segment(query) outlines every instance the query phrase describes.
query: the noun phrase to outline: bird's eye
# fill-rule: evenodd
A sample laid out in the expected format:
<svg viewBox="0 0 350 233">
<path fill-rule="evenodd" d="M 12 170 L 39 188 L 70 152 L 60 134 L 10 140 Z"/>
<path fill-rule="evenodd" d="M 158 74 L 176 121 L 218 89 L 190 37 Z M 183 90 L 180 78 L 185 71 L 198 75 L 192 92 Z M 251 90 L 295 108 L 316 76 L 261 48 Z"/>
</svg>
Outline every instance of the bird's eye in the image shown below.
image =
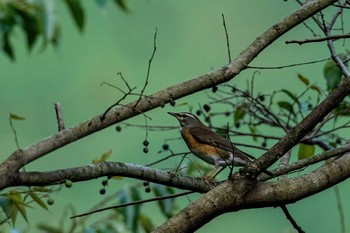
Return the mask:
<svg viewBox="0 0 350 233">
<path fill-rule="evenodd" d="M 189 118 L 189 115 L 185 113 L 184 113 L 179 116 L 183 119 Z"/>
</svg>

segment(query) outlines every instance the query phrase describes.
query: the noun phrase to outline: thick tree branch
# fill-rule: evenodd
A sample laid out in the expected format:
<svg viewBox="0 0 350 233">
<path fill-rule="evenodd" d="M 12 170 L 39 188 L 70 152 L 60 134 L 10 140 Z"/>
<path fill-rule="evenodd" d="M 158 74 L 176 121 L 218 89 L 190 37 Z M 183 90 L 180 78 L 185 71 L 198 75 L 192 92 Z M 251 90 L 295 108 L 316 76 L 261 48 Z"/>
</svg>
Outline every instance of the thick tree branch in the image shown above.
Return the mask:
<svg viewBox="0 0 350 233">
<path fill-rule="evenodd" d="M 10 187 L 19 186 L 46 186 L 55 184 L 64 183 L 66 179 L 76 182 L 81 182 L 107 176 L 119 176 L 138 179 L 182 189 L 203 193 L 207 192 L 213 187 L 209 187 L 207 182 L 201 178 L 195 178 L 174 173 L 160 170 L 146 166 L 131 163 L 111 162 L 100 162 L 102 163 L 92 164 L 85 166 L 63 169 L 50 171 L 34 172 L 19 172 L 15 180 L 11 183 Z M 271 171 L 276 177 L 308 166 L 333 157 L 338 156 L 350 151 L 350 143 L 342 147 L 319 154 L 276 169 Z M 271 179 L 271 177 L 263 174 L 259 177 L 259 181 L 265 181 Z"/>
<path fill-rule="evenodd" d="M 16 178 L 11 184 L 11 186 L 44 186 L 56 184 L 64 182 L 67 179 L 74 182 L 90 180 L 106 176 L 120 176 L 139 179 L 174 187 L 186 190 L 190 190 L 202 193 L 211 190 L 206 181 L 201 178 L 195 178 L 174 173 L 175 172 L 168 172 L 140 165 L 130 163 L 112 162 L 102 162 L 100 163 L 79 167 L 43 172 L 20 172 Z"/>
<path fill-rule="evenodd" d="M 191 204 L 154 231 L 155 232 L 193 232 L 214 218 L 221 214 L 229 212 L 235 212 L 244 209 L 255 208 L 274 207 L 295 202 L 324 190 L 350 177 L 350 152 L 339 158 L 328 162 L 309 174 L 285 180 L 273 182 L 255 182 L 246 178 L 239 177 L 232 181 L 228 180 L 214 189 L 205 194 L 199 199 Z"/>
</svg>

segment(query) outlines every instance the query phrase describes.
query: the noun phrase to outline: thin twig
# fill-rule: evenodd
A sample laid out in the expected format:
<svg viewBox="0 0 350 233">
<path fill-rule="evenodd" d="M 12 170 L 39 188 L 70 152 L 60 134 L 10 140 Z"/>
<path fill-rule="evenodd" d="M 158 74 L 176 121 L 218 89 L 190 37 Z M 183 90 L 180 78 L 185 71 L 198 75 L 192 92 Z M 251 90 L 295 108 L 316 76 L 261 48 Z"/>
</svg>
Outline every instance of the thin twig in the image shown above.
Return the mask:
<svg viewBox="0 0 350 233">
<path fill-rule="evenodd" d="M 302 169 L 313 164 L 315 164 L 321 161 L 323 161 L 330 158 L 335 157 L 348 152 L 350 151 L 350 144 L 347 144 L 343 146 L 336 149 L 331 150 L 323 152 L 322 154 L 315 155 L 311 157 L 306 158 L 285 166 L 284 167 L 280 167 L 271 171 L 276 177 L 300 169 Z M 269 177 L 264 177 L 266 176 L 259 178 L 259 181 L 265 181 L 271 178 Z"/>
<path fill-rule="evenodd" d="M 108 83 L 103 82 L 101 85 L 106 84 L 110 86 L 115 88 L 120 91 L 124 94 L 122 98 L 119 99 L 116 103 L 112 105 L 108 108 L 107 109 L 101 117 L 101 121 L 103 121 L 104 120 L 106 115 L 111 109 L 120 104 L 121 101 L 125 99 L 128 95 L 132 94 L 132 91 L 137 87 L 131 88 L 128 83 L 123 77 L 122 73 L 120 72 L 116 73 L 119 75 L 124 82 L 128 89 L 128 91 L 126 92 L 121 89 L 120 88 Z"/>
<path fill-rule="evenodd" d="M 231 57 L 230 49 L 229 38 L 226 25 L 224 14 L 222 14 L 223 25 L 225 32 L 226 37 L 226 41 L 228 56 L 229 62 L 230 64 L 232 60 Z"/>
<path fill-rule="evenodd" d="M 287 205 L 281 205 L 280 207 L 283 211 L 286 217 L 290 222 L 294 228 L 299 233 L 305 233 L 304 229 L 303 231 L 302 229 L 296 222 L 289 212 L 286 206 Z"/>
<path fill-rule="evenodd" d="M 350 38 L 350 34 L 346 34 L 344 35 L 338 35 L 330 36 L 322 38 L 311 39 L 299 40 L 292 40 L 284 42 L 287 44 L 291 44 L 296 43 L 300 45 L 307 43 L 310 43 L 321 42 L 330 40 L 334 41 L 340 39 Z"/>
<path fill-rule="evenodd" d="M 328 40 L 327 41 L 327 45 L 331 54 L 331 56 L 333 60 L 341 70 L 344 75 L 349 78 L 350 77 L 350 73 L 347 67 L 340 57 L 337 55 L 333 42 L 334 41 L 330 39 Z M 338 8 L 338 10 L 333 16 L 327 27 L 322 12 L 320 12 L 321 18 L 322 18 L 323 28 L 322 28 L 324 32 L 326 37 L 328 38 L 332 35 L 330 35 L 332 28 L 334 25 L 338 17 L 342 14 L 343 10 L 343 8 Z"/>
<path fill-rule="evenodd" d="M 61 106 L 59 102 L 55 102 L 54 105 L 56 116 L 58 127 L 58 132 L 59 132 L 65 129 L 64 121 L 63 119 L 62 110 Z"/>
<path fill-rule="evenodd" d="M 307 62 L 305 62 L 293 64 L 288 65 L 276 66 L 269 66 L 271 67 L 267 66 L 265 67 L 255 66 L 247 66 L 248 70 L 249 68 L 252 69 L 281 69 L 293 67 L 298 66 L 313 64 L 322 62 L 330 60 L 330 58 L 325 58 L 327 59 L 323 59 Z"/>
<path fill-rule="evenodd" d="M 149 167 L 164 161 L 170 158 L 177 156 L 184 155 L 182 156 L 186 156 L 190 153 L 188 152 L 184 152 L 180 153 L 172 153 L 169 155 L 158 160 L 151 163 L 144 165 L 148 167 Z"/>
<path fill-rule="evenodd" d="M 194 193 L 194 191 L 186 191 L 186 192 L 175 194 L 159 197 L 136 201 L 128 203 L 126 203 L 114 206 L 107 207 L 91 211 L 81 214 L 70 217 L 70 219 L 74 219 L 74 218 L 86 216 L 96 213 L 101 212 L 106 210 L 115 209 L 128 206 L 137 205 L 145 203 L 163 200 L 175 198 L 182 196 L 183 196 Z"/>
<path fill-rule="evenodd" d="M 137 101 L 134 106 L 136 109 L 136 107 L 141 99 L 146 88 L 148 84 L 149 77 L 151 68 L 151 66 L 155 53 L 157 49 L 156 43 L 157 37 L 157 27 L 155 30 L 153 45 L 154 43 L 153 47 L 153 51 L 151 56 L 148 62 L 148 65 L 146 78 L 145 83 L 141 91 L 139 99 Z"/>
<path fill-rule="evenodd" d="M 339 189 L 337 185 L 335 185 L 334 188 L 336 198 L 337 206 L 339 212 L 341 231 L 342 233 L 346 233 L 345 220 L 344 213 L 341 200 L 340 195 Z"/>
<path fill-rule="evenodd" d="M 15 140 L 16 145 L 18 150 L 20 150 L 20 147 L 18 139 L 17 134 L 12 121 L 12 117 L 10 115 L 9 119 L 11 128 L 14 134 Z"/>
</svg>

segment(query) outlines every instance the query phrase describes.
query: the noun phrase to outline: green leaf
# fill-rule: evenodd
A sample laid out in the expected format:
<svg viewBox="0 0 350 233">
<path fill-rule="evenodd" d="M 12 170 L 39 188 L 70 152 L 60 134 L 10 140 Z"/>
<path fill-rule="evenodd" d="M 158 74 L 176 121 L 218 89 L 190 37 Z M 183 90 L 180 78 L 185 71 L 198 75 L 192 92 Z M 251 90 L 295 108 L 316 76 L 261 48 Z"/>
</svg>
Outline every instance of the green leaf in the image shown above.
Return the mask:
<svg viewBox="0 0 350 233">
<path fill-rule="evenodd" d="M 285 101 L 279 101 L 278 103 L 277 101 L 278 106 L 283 109 L 287 110 L 289 112 L 294 115 L 295 114 L 292 106 L 289 102 Z"/>
<path fill-rule="evenodd" d="M 298 158 L 299 160 L 307 158 L 313 156 L 315 152 L 315 146 L 313 145 L 309 145 L 301 143 L 299 143 Z"/>
<path fill-rule="evenodd" d="M 102 162 L 107 161 L 110 156 L 111 156 L 112 152 L 112 150 L 108 150 L 108 151 L 102 154 L 101 156 L 94 159 L 93 159 L 92 163 L 94 164 Z"/>
<path fill-rule="evenodd" d="M 256 134 L 257 131 L 255 126 L 253 125 L 249 125 L 249 129 L 252 134 Z M 257 140 L 257 136 L 252 136 L 254 141 L 256 142 Z"/>
<path fill-rule="evenodd" d="M 10 113 L 10 119 L 15 120 L 24 120 L 27 118 L 23 117 L 22 117 L 18 115 Z"/>
<path fill-rule="evenodd" d="M 112 153 L 112 149 L 111 149 L 106 152 L 102 154 L 101 159 L 102 162 L 107 160 L 111 155 Z"/>
<path fill-rule="evenodd" d="M 304 76 L 303 75 L 298 73 L 297 77 L 300 79 L 298 80 L 301 80 L 307 87 L 310 83 L 309 79 Z"/>
<path fill-rule="evenodd" d="M 141 214 L 139 218 L 139 223 L 140 225 L 146 233 L 149 233 L 153 231 L 155 227 L 150 217 L 146 216 L 148 215 Z"/>
<path fill-rule="evenodd" d="M 11 33 L 7 32 L 3 34 L 3 50 L 8 57 L 13 61 L 15 60 L 15 57 L 13 49 L 9 39 L 10 34 Z"/>
<path fill-rule="evenodd" d="M 59 39 L 60 35 L 60 29 L 57 22 L 56 17 L 55 1 L 49 0 L 41 0 L 41 9 L 42 17 L 41 22 L 43 29 L 44 39 L 43 43 L 43 47 L 44 49 L 48 42 L 52 43 L 52 45 L 57 46 L 58 44 Z"/>
<path fill-rule="evenodd" d="M 334 61 L 331 60 L 326 62 L 323 69 L 324 73 L 324 76 L 327 82 L 327 90 L 330 91 L 334 89 L 340 82 L 342 77 L 342 72 L 339 67 L 338 67 Z"/>
<path fill-rule="evenodd" d="M 342 101 L 335 110 L 336 116 L 336 117 L 339 116 L 350 116 L 350 103 L 345 102 L 347 101 Z"/>
<path fill-rule="evenodd" d="M 157 202 L 159 206 L 161 211 L 167 218 L 171 218 L 174 214 L 176 206 L 175 205 L 175 199 L 169 198 L 170 199 L 160 200 Z M 174 190 L 171 188 L 167 186 L 156 184 L 154 185 L 153 186 L 153 190 L 156 196 L 158 197 L 162 197 L 174 194 Z"/>
<path fill-rule="evenodd" d="M 98 5 L 102 7 L 104 7 L 106 5 L 107 1 L 108 0 L 95 0 Z"/>
<path fill-rule="evenodd" d="M 114 0 L 114 1 L 122 10 L 126 12 L 129 11 L 128 6 L 127 8 L 126 0 Z"/>
<path fill-rule="evenodd" d="M 133 232 L 136 232 L 137 228 L 137 221 L 140 215 L 140 205 L 130 205 L 119 210 L 125 219 L 127 228 Z M 135 187 L 130 187 L 121 192 L 120 195 L 120 204 L 128 203 L 140 200 L 141 198 L 138 191 Z"/>
<path fill-rule="evenodd" d="M 50 192 L 53 190 L 51 188 L 45 187 L 34 187 L 30 190 L 33 192 Z"/>
<path fill-rule="evenodd" d="M 6 216 L 11 218 L 12 215 L 15 207 L 14 207 L 13 203 L 10 198 L 9 198 L 5 195 L 0 195 L 0 205 L 2 209 L 6 215 Z M 15 222 L 14 220 L 13 223 Z"/>
<path fill-rule="evenodd" d="M 47 223 L 39 223 L 37 226 L 37 228 L 41 231 L 39 232 L 54 233 L 63 233 L 63 230 L 56 226 L 50 225 Z"/>
<path fill-rule="evenodd" d="M 246 113 L 246 112 L 243 107 L 239 106 L 239 108 L 238 106 L 234 114 L 234 122 L 235 124 L 239 122 L 242 118 L 243 119 Z"/>
<path fill-rule="evenodd" d="M 31 191 L 27 193 L 29 194 L 29 195 L 33 200 L 34 201 L 39 205 L 46 210 L 48 210 L 47 206 L 46 206 L 45 202 L 43 202 L 39 196 L 34 192 Z"/>
<path fill-rule="evenodd" d="M 11 192 L 6 196 L 12 201 L 14 205 L 16 210 L 20 213 L 26 222 L 28 222 L 28 220 L 25 207 L 30 207 L 29 205 L 25 204 L 23 199 L 21 193 L 17 192 Z M 17 216 L 17 213 L 16 214 Z"/>
<path fill-rule="evenodd" d="M 13 8 L 17 14 L 22 20 L 21 19 L 22 28 L 26 34 L 27 42 L 27 47 L 31 50 L 36 40 L 36 39 L 40 32 L 38 18 L 36 15 L 36 13 L 32 7 L 29 4 L 21 3 L 17 4 L 11 4 Z"/>
<path fill-rule="evenodd" d="M 84 28 L 85 18 L 84 10 L 83 9 L 80 0 L 65 0 L 65 1 L 76 24 L 80 31 L 82 32 Z"/>
<path fill-rule="evenodd" d="M 311 84 L 310 89 L 315 91 L 320 95 L 322 95 L 322 91 L 321 90 L 318 86 L 314 85 L 312 85 Z"/>
<path fill-rule="evenodd" d="M 281 89 L 281 93 L 282 91 L 284 93 L 288 96 L 295 102 L 299 105 L 300 105 L 300 103 L 296 96 L 288 90 L 286 89 Z"/>
</svg>

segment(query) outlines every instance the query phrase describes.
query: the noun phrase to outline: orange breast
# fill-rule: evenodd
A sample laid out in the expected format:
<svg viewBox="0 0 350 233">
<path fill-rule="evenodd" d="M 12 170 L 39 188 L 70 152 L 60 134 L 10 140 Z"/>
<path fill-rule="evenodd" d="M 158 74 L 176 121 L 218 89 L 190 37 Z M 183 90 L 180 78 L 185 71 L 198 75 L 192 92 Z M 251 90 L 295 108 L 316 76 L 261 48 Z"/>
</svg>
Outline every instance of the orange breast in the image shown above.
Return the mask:
<svg viewBox="0 0 350 233">
<path fill-rule="evenodd" d="M 195 138 L 189 133 L 188 129 L 182 129 L 181 133 L 184 140 L 192 153 L 201 159 L 209 163 L 214 165 L 217 164 L 218 160 L 222 160 L 222 163 L 225 159 L 229 164 L 232 157 L 232 153 L 213 146 L 199 141 Z"/>
</svg>

